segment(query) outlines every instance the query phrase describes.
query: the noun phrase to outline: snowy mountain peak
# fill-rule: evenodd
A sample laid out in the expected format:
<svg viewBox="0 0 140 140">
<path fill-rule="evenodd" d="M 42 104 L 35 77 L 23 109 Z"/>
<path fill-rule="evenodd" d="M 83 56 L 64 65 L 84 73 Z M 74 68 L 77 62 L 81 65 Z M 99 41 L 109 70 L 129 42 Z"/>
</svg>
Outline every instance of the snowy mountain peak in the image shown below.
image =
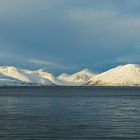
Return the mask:
<svg viewBox="0 0 140 140">
<path fill-rule="evenodd" d="M 87 68 L 80 71 L 71 75 L 64 73 L 57 77 L 54 76 L 50 73 L 46 72 L 42 69 L 36 70 L 35 71 L 23 69 L 11 66 L 6 66 L 0 67 L 0 86 L 11 85 L 11 86 L 18 85 L 41 85 L 46 86 L 50 85 L 69 86 L 77 86 L 81 85 L 100 86 L 136 86 L 136 85 L 140 86 L 140 65 L 136 64 L 125 64 L 127 65 L 122 65 L 118 66 L 100 74 L 96 74 L 92 72 L 88 69 Z"/>
<path fill-rule="evenodd" d="M 89 79 L 95 75 L 95 74 L 90 71 L 90 70 L 86 68 L 87 69 L 84 69 L 78 72 L 71 75 L 63 74 L 58 77 L 60 79 L 64 81 L 75 82 L 76 84 L 76 82 L 80 83 L 84 83 L 89 80 Z"/>
<path fill-rule="evenodd" d="M 140 65 L 138 64 L 128 64 L 121 66 L 126 69 L 135 69 L 140 68 Z"/>
<path fill-rule="evenodd" d="M 31 84 L 44 85 L 50 85 L 53 83 L 48 79 L 49 80 L 44 79 L 39 76 L 38 76 L 37 72 L 38 73 L 37 71 L 34 71 L 22 69 L 11 66 L 3 66 L 5 67 L 0 67 L 0 74 L 8 77 L 13 78 L 17 80 L 22 82 Z M 40 73 L 40 71 L 38 72 Z"/>
<path fill-rule="evenodd" d="M 91 72 L 88 68 L 84 68 L 84 69 L 79 72 Z"/>
<path fill-rule="evenodd" d="M 86 68 L 76 73 L 80 73 L 83 74 L 81 73 L 86 74 L 94 74 L 92 71 L 87 68 Z"/>
<path fill-rule="evenodd" d="M 66 73 L 62 73 L 62 74 L 58 76 L 58 79 L 65 78 L 65 77 L 69 77 L 70 75 Z"/>
<path fill-rule="evenodd" d="M 121 65 L 116 67 L 115 69 L 123 68 L 124 69 L 131 69 L 140 68 L 140 65 L 138 64 L 128 64 L 124 65 Z"/>
<path fill-rule="evenodd" d="M 88 69 L 86 68 L 82 70 L 72 75 L 73 76 L 77 76 L 75 75 L 83 76 L 81 75 L 85 76 L 84 75 L 88 77 L 91 77 L 97 75 Z"/>
<path fill-rule="evenodd" d="M 128 64 L 126 65 L 122 65 L 107 71 L 103 73 L 99 74 L 96 76 L 92 78 L 88 81 L 88 85 L 102 85 L 113 86 L 113 85 L 117 86 L 117 85 L 121 86 L 136 85 L 140 85 L 140 65 L 134 64 Z"/>
<path fill-rule="evenodd" d="M 12 66 L 4 66 L 0 67 L 0 72 L 4 72 L 7 73 L 5 72 L 16 71 L 17 69 L 17 68 Z"/>
</svg>

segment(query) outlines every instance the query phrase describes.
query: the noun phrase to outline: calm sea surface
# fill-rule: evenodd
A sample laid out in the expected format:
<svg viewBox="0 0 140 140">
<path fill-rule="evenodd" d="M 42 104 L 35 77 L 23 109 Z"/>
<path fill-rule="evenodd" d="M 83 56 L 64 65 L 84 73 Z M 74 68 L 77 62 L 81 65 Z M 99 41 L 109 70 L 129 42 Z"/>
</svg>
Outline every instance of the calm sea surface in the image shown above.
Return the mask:
<svg viewBox="0 0 140 140">
<path fill-rule="evenodd" d="M 128 87 L 65 87 L 6 87 L 4 88 L 0 88 L 0 140 L 95 140 L 126 140 L 133 139 L 140 140 L 140 88 Z"/>
</svg>

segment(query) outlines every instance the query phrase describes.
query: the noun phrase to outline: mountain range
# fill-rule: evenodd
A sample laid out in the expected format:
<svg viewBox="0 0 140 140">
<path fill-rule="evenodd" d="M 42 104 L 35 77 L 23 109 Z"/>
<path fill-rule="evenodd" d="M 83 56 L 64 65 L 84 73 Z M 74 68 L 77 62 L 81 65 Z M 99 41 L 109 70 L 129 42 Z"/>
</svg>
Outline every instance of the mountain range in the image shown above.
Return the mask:
<svg viewBox="0 0 140 140">
<path fill-rule="evenodd" d="M 136 64 L 129 64 L 125 65 L 121 65 L 106 71 L 98 74 L 93 72 L 88 69 L 84 69 L 76 73 L 72 74 L 70 74 L 64 73 L 58 76 L 57 77 L 41 69 L 33 71 L 34 70 L 28 70 L 11 66 L 4 66 L 0 67 L 0 86 L 140 86 L 140 65 Z"/>
</svg>

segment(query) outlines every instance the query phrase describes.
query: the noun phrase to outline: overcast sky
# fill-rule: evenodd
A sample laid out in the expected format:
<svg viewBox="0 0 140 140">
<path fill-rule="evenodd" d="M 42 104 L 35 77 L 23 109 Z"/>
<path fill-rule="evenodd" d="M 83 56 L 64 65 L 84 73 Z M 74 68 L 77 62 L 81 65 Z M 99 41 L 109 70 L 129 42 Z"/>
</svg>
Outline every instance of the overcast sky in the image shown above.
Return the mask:
<svg viewBox="0 0 140 140">
<path fill-rule="evenodd" d="M 111 63 L 134 63 L 139 62 L 140 58 L 140 0 L 1 0 L 0 3 L 0 60 L 1 64 L 10 64 L 20 65 L 26 63 L 33 65 L 37 65 L 53 69 L 61 69 L 65 70 L 76 69 L 83 67 L 88 67 L 99 65 L 103 65 Z"/>
</svg>

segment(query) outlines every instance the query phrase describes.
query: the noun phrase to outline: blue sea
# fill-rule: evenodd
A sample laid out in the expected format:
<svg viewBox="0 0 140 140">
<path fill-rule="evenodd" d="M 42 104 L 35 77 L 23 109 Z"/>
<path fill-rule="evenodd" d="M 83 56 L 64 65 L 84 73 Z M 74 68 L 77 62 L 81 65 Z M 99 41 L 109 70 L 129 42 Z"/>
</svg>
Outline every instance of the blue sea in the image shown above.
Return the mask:
<svg viewBox="0 0 140 140">
<path fill-rule="evenodd" d="M 127 140 L 132 139 L 140 140 L 140 87 L 1 87 L 0 90 L 0 140 Z"/>
</svg>

